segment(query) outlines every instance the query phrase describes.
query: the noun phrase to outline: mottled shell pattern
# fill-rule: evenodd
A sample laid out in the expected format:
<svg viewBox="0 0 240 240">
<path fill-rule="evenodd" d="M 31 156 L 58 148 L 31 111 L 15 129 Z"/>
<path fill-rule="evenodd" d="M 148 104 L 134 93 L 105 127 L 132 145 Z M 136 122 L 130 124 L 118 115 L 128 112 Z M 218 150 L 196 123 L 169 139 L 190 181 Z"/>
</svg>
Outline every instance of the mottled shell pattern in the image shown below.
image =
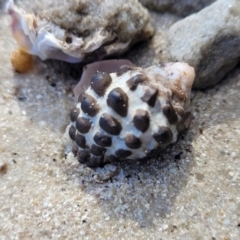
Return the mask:
<svg viewBox="0 0 240 240">
<path fill-rule="evenodd" d="M 164 66 L 154 66 L 144 69 L 139 67 L 123 66 L 115 73 L 97 72 L 92 76 L 90 87 L 79 96 L 77 104 L 71 112 L 71 123 L 68 130 L 70 137 L 75 143 L 73 150 L 80 163 L 85 163 L 91 167 L 101 166 L 109 162 L 120 161 L 123 159 L 132 159 L 132 160 L 155 156 L 163 149 L 170 144 L 176 142 L 179 133 L 185 129 L 185 124 L 190 115 L 190 94 L 192 85 L 195 75 L 194 69 L 187 64 L 183 63 L 169 63 Z"/>
</svg>

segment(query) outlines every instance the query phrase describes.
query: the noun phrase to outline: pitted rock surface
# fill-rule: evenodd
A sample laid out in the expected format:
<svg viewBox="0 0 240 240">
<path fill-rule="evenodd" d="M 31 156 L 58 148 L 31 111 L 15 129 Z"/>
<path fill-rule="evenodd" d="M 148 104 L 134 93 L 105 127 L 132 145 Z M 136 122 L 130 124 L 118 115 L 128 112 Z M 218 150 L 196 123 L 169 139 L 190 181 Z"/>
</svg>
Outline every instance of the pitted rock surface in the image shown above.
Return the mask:
<svg viewBox="0 0 240 240">
<path fill-rule="evenodd" d="M 141 3 L 146 7 L 152 10 L 162 12 L 160 13 L 169 12 L 174 13 L 182 16 L 186 16 L 198 11 L 214 2 L 216 0 L 195 0 L 191 1 L 187 0 L 177 0 L 179 1 L 173 0 L 140 0 Z"/>
</svg>

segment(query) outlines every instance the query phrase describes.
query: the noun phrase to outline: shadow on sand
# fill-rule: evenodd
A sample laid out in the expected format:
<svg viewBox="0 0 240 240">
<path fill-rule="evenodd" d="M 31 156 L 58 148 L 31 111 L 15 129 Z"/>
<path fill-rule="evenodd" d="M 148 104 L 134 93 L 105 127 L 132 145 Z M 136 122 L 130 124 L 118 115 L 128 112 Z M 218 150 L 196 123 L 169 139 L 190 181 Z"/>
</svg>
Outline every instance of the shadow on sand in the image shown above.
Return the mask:
<svg viewBox="0 0 240 240">
<path fill-rule="evenodd" d="M 232 96 L 230 89 L 235 87 L 238 81 L 239 69 L 237 69 L 222 83 L 209 90 L 195 92 L 192 104 L 193 114 L 195 116 L 189 130 L 180 139 L 175 145 L 171 146 L 163 153 L 159 159 L 152 159 L 146 162 L 140 163 L 131 162 L 116 164 L 118 171 L 116 175 L 101 183 L 97 182 L 95 177 L 99 170 L 93 170 L 80 165 L 75 168 L 64 166 L 64 171 L 70 180 L 74 181 L 78 181 L 80 190 L 94 197 L 107 215 L 113 218 L 127 218 L 137 222 L 143 227 L 149 227 L 153 225 L 156 218 L 164 218 L 171 213 L 171 209 L 175 207 L 175 202 L 176 198 L 185 187 L 192 169 L 195 164 L 195 154 L 192 144 L 210 125 L 208 124 L 220 124 L 234 120 L 231 113 L 235 110 L 228 103 L 228 101 L 233 101 L 236 96 Z M 71 92 L 72 86 L 77 83 L 73 79 L 78 77 L 78 66 L 76 72 L 65 64 L 52 67 L 51 64 L 55 64 L 50 61 L 42 65 L 26 76 L 16 74 L 16 86 L 21 86 L 21 91 L 16 93 L 16 97 L 19 102 L 19 106 L 25 111 L 27 115 L 33 122 L 40 123 L 43 121 L 47 122 L 48 126 L 51 131 L 59 131 L 63 133 L 68 122 L 69 113 L 74 104 L 74 100 Z M 214 100 L 219 94 L 219 91 L 224 91 L 222 106 L 216 108 Z M 211 114 L 206 117 L 205 112 L 207 109 L 214 114 L 214 121 L 211 121 Z M 203 107 L 198 100 L 205 99 L 205 104 Z M 240 114 L 238 110 L 235 117 L 239 118 Z M 71 70 L 74 77 L 66 77 L 70 75 Z M 68 69 L 67 75 L 64 68 Z M 54 74 L 50 71 L 54 68 Z"/>
</svg>

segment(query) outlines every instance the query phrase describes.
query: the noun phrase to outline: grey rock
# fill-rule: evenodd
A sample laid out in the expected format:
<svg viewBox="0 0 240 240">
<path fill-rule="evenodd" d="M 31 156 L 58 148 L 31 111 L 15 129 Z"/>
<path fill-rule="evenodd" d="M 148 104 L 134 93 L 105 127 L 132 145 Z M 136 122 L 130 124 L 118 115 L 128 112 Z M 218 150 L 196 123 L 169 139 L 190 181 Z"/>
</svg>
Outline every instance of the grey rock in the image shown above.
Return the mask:
<svg viewBox="0 0 240 240">
<path fill-rule="evenodd" d="M 196 14 L 190 16 L 174 24 L 169 30 L 170 49 L 169 49 L 171 61 L 180 61 L 187 62 L 196 69 L 196 78 L 193 86 L 197 89 L 201 89 L 213 86 L 224 78 L 228 72 L 236 66 L 240 58 L 240 1 L 236 0 L 231 0 L 227 1 L 223 0 L 219 0 Z"/>
<path fill-rule="evenodd" d="M 182 16 L 186 16 L 193 13 L 198 11 L 207 6 L 215 1 L 216 0 L 178 0 L 180 1 L 172 0 L 140 0 L 141 3 L 146 7 L 152 10 L 158 11 L 161 12 L 168 12 L 175 13 Z"/>
<path fill-rule="evenodd" d="M 0 3 L 0 12 L 4 13 L 7 0 L 1 0 Z"/>
</svg>

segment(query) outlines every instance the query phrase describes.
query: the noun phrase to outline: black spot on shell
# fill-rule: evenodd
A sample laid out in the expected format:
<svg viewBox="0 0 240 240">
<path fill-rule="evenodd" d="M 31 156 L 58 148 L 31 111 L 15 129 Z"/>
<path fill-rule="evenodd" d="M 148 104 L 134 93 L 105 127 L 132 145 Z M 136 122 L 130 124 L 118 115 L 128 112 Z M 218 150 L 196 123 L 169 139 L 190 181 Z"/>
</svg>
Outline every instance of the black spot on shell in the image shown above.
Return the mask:
<svg viewBox="0 0 240 240">
<path fill-rule="evenodd" d="M 142 144 L 140 139 L 135 136 L 132 134 L 128 134 L 124 139 L 126 146 L 132 149 L 136 149 L 140 148 L 141 144 Z"/>
<path fill-rule="evenodd" d="M 112 141 L 111 137 L 105 135 L 99 132 L 98 132 L 94 135 L 94 139 L 95 143 L 99 145 L 99 146 L 106 147 L 110 147 L 112 143 Z"/>
<path fill-rule="evenodd" d="M 87 163 L 89 161 L 90 155 L 89 150 L 79 150 L 77 156 L 79 162 L 82 163 Z"/>
<path fill-rule="evenodd" d="M 116 73 L 116 74 L 118 77 L 131 70 L 134 70 L 135 68 L 131 66 L 127 65 L 122 65 L 118 70 Z"/>
<path fill-rule="evenodd" d="M 181 115 L 182 119 L 181 118 L 180 122 L 177 123 L 177 131 L 180 132 L 184 130 L 188 127 L 187 121 L 190 117 L 191 116 L 191 112 L 185 112 L 187 113 L 183 113 L 182 117 Z"/>
<path fill-rule="evenodd" d="M 164 106 L 163 111 L 164 114 L 168 120 L 170 124 L 175 124 L 178 120 L 178 118 L 172 105 L 171 104 L 167 104 L 169 105 Z"/>
<path fill-rule="evenodd" d="M 124 117 L 127 115 L 128 107 L 128 97 L 124 91 L 120 88 L 119 87 L 110 91 L 109 95 L 108 93 L 107 102 L 108 106 L 110 107 L 117 113 L 121 116 Z"/>
<path fill-rule="evenodd" d="M 70 118 L 72 122 L 75 122 L 76 121 L 78 116 L 80 112 L 79 108 L 76 107 L 72 109 L 70 114 Z"/>
<path fill-rule="evenodd" d="M 94 144 L 92 144 L 91 147 L 90 152 L 95 155 L 97 156 L 101 156 L 106 152 L 106 148 L 101 147 Z"/>
<path fill-rule="evenodd" d="M 156 149 L 151 149 L 146 151 L 146 156 L 149 157 L 155 157 L 160 153 L 161 149 L 162 148 L 154 148 Z"/>
<path fill-rule="evenodd" d="M 137 109 L 135 115 L 133 119 L 134 126 L 139 130 L 142 132 L 148 131 L 146 130 L 149 128 L 150 120 L 149 113 L 147 111 L 139 109 Z"/>
<path fill-rule="evenodd" d="M 68 36 L 67 35 L 66 40 L 65 38 L 66 43 L 71 44 L 72 42 L 72 37 Z"/>
<path fill-rule="evenodd" d="M 159 126 L 158 128 L 158 132 L 153 134 L 154 139 L 159 143 L 161 144 L 165 144 L 169 143 L 172 139 L 172 134 L 171 130 L 167 127 L 163 126 Z"/>
<path fill-rule="evenodd" d="M 75 141 L 76 132 L 76 128 L 72 125 L 69 129 L 69 135 L 72 140 Z"/>
<path fill-rule="evenodd" d="M 149 106 L 154 107 L 157 97 L 158 93 L 158 90 L 157 89 L 152 87 L 148 87 L 145 91 L 144 95 L 141 97 L 142 101 L 146 102 Z"/>
<path fill-rule="evenodd" d="M 180 116 L 183 117 L 185 112 L 184 111 L 183 109 L 175 107 L 176 108 L 174 108 L 176 113 Z"/>
<path fill-rule="evenodd" d="M 72 150 L 72 154 L 73 152 L 74 157 L 76 157 L 78 152 L 78 146 L 77 145 L 73 145 Z"/>
<path fill-rule="evenodd" d="M 109 86 L 110 85 L 112 80 L 110 75 L 109 74 L 104 72 L 100 72 L 98 71 L 97 73 L 93 75 L 91 82 L 91 87 L 99 96 L 103 96 L 104 95 L 106 90 Z"/>
<path fill-rule="evenodd" d="M 131 91 L 133 91 L 137 88 L 138 84 L 143 82 L 146 81 L 146 77 L 143 76 L 145 75 L 139 74 L 137 75 L 136 75 L 132 77 L 126 82 L 127 84 L 127 85 Z"/>
<path fill-rule="evenodd" d="M 81 36 L 85 38 L 89 36 L 90 35 L 90 31 L 86 29 L 87 30 L 84 30 L 81 34 Z"/>
<path fill-rule="evenodd" d="M 78 100 L 79 100 L 80 103 L 81 101 L 81 107 L 82 111 L 92 117 L 93 117 L 98 113 L 100 108 L 99 105 L 98 106 L 96 99 L 91 96 L 85 93 L 84 93 L 80 95 Z"/>
<path fill-rule="evenodd" d="M 86 148 L 86 140 L 84 136 L 78 133 L 77 132 L 75 140 L 78 146 L 82 148 Z"/>
<path fill-rule="evenodd" d="M 83 117 L 79 117 L 76 122 L 76 127 L 79 132 L 84 134 L 88 132 L 89 132 L 89 131 L 91 127 L 91 123 L 89 119 Z"/>
<path fill-rule="evenodd" d="M 116 162 L 120 159 L 114 155 L 111 154 L 111 155 L 106 156 L 106 160 L 109 162 Z"/>
<path fill-rule="evenodd" d="M 102 129 L 106 132 L 113 135 L 119 135 L 122 129 L 122 127 L 120 123 L 113 117 L 107 113 L 103 113 L 101 117 L 100 116 L 99 124 Z"/>
<path fill-rule="evenodd" d="M 88 162 L 87 161 L 87 166 L 90 167 L 100 167 L 104 165 L 103 159 L 104 160 L 103 156 L 96 156 L 91 154 L 91 155 Z"/>
<path fill-rule="evenodd" d="M 118 149 L 115 153 L 115 155 L 119 158 L 125 158 L 129 157 L 132 153 L 130 150 Z"/>
</svg>

